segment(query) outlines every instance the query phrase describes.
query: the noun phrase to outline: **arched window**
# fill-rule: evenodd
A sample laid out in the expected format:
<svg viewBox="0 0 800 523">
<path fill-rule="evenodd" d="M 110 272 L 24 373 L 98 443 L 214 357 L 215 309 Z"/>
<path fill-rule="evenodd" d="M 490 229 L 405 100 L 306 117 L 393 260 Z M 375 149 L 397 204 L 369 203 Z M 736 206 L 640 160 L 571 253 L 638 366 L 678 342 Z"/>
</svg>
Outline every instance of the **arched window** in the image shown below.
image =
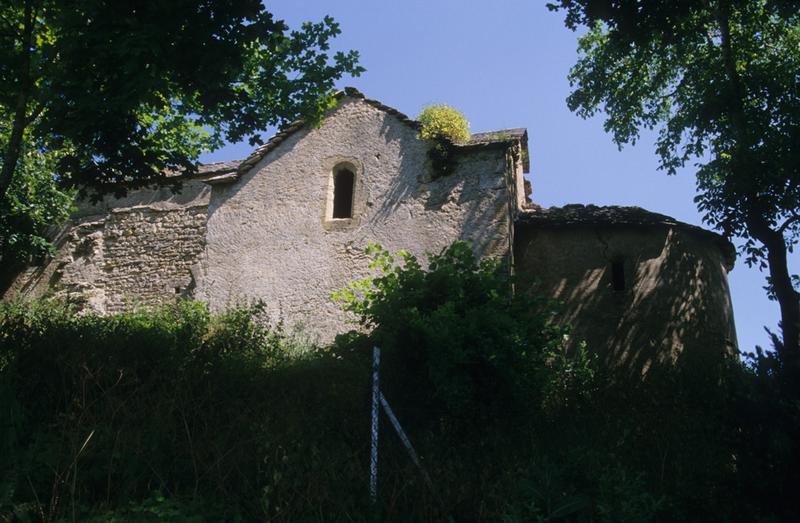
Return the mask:
<svg viewBox="0 0 800 523">
<path fill-rule="evenodd" d="M 368 206 L 366 189 L 363 178 L 363 167 L 358 159 L 339 156 L 327 158 L 323 164 L 325 180 L 324 185 L 324 197 L 322 213 L 322 226 L 325 231 L 338 231 L 354 229 L 360 226 Z"/>
<path fill-rule="evenodd" d="M 353 214 L 353 203 L 355 175 L 350 169 L 342 167 L 335 170 L 333 174 L 333 195 L 332 218 L 337 219 L 343 219 L 352 218 Z"/>
</svg>

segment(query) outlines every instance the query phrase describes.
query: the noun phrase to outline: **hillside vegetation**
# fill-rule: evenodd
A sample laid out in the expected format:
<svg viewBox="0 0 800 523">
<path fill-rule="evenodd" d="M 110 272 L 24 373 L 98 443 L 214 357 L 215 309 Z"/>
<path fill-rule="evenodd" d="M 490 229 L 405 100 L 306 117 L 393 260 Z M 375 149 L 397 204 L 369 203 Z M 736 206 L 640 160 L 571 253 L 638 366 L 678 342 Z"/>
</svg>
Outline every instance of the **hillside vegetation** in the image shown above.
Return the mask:
<svg viewBox="0 0 800 523">
<path fill-rule="evenodd" d="M 797 407 L 777 399 L 768 355 L 748 365 L 718 357 L 712 347 L 704 357 L 686 358 L 679 367 L 653 370 L 645 379 L 633 379 L 599 366 L 586 350 L 567 355 L 562 349 L 565 332 L 551 326 L 557 305 L 534 296 L 512 295 L 503 267 L 493 262 L 476 263 L 465 244 L 456 244 L 423 267 L 408 253 L 395 257 L 376 246 L 371 248 L 377 277 L 354 283 L 336 296 L 370 334 L 345 333 L 330 347 L 312 347 L 280 326 L 263 323 L 259 305 L 213 315 L 200 303 L 181 302 L 173 306 L 104 317 L 77 313 L 67 304 L 49 301 L 0 304 L 0 521 L 182 522 L 251 521 L 441 521 L 446 511 L 459 521 L 785 521 L 794 515 L 792 485 L 797 485 Z M 383 347 L 382 379 L 384 391 L 432 477 L 436 493 L 430 492 L 387 422 L 382 419 L 378 507 L 370 507 L 368 494 L 371 346 Z"/>
</svg>

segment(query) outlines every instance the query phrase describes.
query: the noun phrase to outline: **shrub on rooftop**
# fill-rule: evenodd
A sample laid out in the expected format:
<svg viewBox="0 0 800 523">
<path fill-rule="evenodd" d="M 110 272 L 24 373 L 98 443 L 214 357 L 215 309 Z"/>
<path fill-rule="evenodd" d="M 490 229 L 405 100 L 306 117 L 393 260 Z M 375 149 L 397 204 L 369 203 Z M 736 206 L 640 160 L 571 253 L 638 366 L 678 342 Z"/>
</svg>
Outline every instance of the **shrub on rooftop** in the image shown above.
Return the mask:
<svg viewBox="0 0 800 523">
<path fill-rule="evenodd" d="M 432 179 L 447 175 L 454 171 L 455 164 L 455 151 L 454 144 L 463 144 L 470 140 L 469 123 L 462 113 L 448 105 L 433 105 L 427 107 L 418 115 L 417 119 L 421 126 L 418 136 L 422 139 L 430 142 L 431 146 L 428 152 L 432 168 Z"/>
<path fill-rule="evenodd" d="M 467 142 L 470 138 L 469 123 L 463 113 L 448 105 L 439 104 L 429 106 L 423 109 L 417 118 L 422 127 L 419 134 L 421 139 L 432 140 L 437 140 L 446 138 L 454 143 L 460 144 Z"/>
</svg>

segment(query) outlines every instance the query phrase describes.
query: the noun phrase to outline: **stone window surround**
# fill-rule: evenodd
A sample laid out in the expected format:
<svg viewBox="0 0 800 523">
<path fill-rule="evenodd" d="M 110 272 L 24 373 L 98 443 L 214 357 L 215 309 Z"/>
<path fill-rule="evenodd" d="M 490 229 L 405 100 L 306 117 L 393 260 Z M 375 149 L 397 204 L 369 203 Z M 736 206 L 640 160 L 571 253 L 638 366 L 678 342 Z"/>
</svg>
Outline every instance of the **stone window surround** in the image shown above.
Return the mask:
<svg viewBox="0 0 800 523">
<path fill-rule="evenodd" d="M 325 194 L 322 212 L 322 225 L 325 230 L 343 230 L 358 227 L 361 223 L 361 219 L 366 209 L 367 192 L 364 180 L 362 163 L 358 159 L 351 157 L 335 156 L 326 159 L 323 166 Z M 337 171 L 345 168 L 354 174 L 354 182 L 352 202 L 352 213 L 350 218 L 333 218 L 334 182 L 334 176 Z"/>
</svg>

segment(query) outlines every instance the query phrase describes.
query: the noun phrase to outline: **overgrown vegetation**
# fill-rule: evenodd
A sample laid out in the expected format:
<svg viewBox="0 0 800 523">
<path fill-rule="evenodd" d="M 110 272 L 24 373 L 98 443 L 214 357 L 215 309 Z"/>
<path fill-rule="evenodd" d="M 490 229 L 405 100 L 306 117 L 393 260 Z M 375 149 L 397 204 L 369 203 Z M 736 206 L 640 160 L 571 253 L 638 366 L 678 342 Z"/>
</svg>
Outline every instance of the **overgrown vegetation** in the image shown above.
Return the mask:
<svg viewBox="0 0 800 523">
<path fill-rule="evenodd" d="M 538 297 L 512 293 L 507 269 L 497 260 L 476 261 L 468 244 L 457 242 L 440 254 L 431 256 L 426 270 L 411 253 L 402 251 L 395 257 L 378 245 L 372 244 L 367 247 L 376 276 L 353 282 L 335 296 L 370 331 L 369 340 L 382 348 L 389 372 L 384 381 L 389 392 L 412 413 L 423 413 L 423 421 L 439 423 L 443 417 L 452 422 L 458 418 L 459 432 L 471 424 L 480 431 L 486 422 L 494 422 L 509 414 L 523 414 L 532 403 L 540 407 L 554 401 L 566 401 L 566 395 L 579 392 L 591 381 L 592 371 L 584 351 L 572 359 L 563 357 L 563 339 L 568 334 L 553 323 L 554 305 Z M 570 376 L 569 383 L 555 383 L 556 376 L 563 378 Z"/>
<path fill-rule="evenodd" d="M 55 303 L 4 304 L 0 310 L 0 363 L 2 370 L 3 446 L 0 456 L 0 521 L 180 521 L 295 520 L 313 513 L 359 513 L 360 495 L 350 487 L 363 469 L 360 398 L 366 383 L 351 362 L 300 349 L 279 327 L 268 329 L 255 322 L 259 308 L 239 309 L 214 318 L 200 303 L 183 303 L 171 308 L 105 317 L 75 314 L 69 307 Z"/>
<path fill-rule="evenodd" d="M 0 521 L 366 521 L 375 514 L 368 503 L 370 347 L 377 342 L 383 349 L 382 380 L 385 393 L 426 465 L 446 509 L 459 521 L 789 521 L 797 513 L 792 490 L 798 482 L 798 405 L 778 400 L 774 358 L 763 353 L 749 365 L 719 358 L 713 348 L 703 355 L 688 355 L 678 366 L 649 373 L 646 379 L 630 378 L 598 365 L 585 351 L 563 352 L 563 332 L 548 321 L 558 312 L 552 303 L 533 296 L 512 295 L 506 268 L 495 262 L 476 262 L 466 244 L 456 244 L 423 264 L 405 252 L 394 257 L 376 245 L 370 248 L 376 277 L 356 282 L 338 295 L 368 333 L 350 332 L 326 349 L 302 346 L 279 326 L 262 325 L 258 306 L 211 316 L 202 304 L 186 302 L 162 309 L 104 317 L 79 315 L 62 303 L 0 304 L 0 445 Z M 378 519 L 384 521 L 439 521 L 443 512 L 386 422 L 382 424 Z"/>
<path fill-rule="evenodd" d="M 458 110 L 447 105 L 432 105 L 423 109 L 417 117 L 417 121 L 421 124 L 419 135 L 420 138 L 431 142 L 431 148 L 429 154 L 435 175 L 440 176 L 449 174 L 453 169 L 453 144 L 462 144 L 468 142 L 470 138 L 469 123 L 465 116 Z"/>
</svg>

